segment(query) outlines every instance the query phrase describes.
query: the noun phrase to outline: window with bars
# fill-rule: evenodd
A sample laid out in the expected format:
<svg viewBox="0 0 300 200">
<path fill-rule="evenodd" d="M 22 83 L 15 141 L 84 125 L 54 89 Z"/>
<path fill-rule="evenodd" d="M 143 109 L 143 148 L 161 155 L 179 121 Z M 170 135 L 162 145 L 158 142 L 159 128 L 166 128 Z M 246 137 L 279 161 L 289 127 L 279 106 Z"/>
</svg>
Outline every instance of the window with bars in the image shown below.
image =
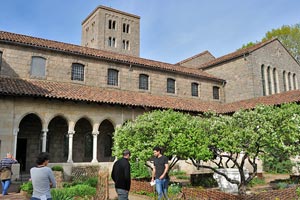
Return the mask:
<svg viewBox="0 0 300 200">
<path fill-rule="evenodd" d="M 107 84 L 110 85 L 118 86 L 118 70 L 112 69 L 108 69 L 108 73 Z"/>
<path fill-rule="evenodd" d="M 34 56 L 32 57 L 31 68 L 31 76 L 36 77 L 44 78 L 46 73 L 46 59 L 42 57 Z"/>
<path fill-rule="evenodd" d="M 139 77 L 139 89 L 146 90 L 148 90 L 149 78 L 149 76 L 145 74 L 140 74 Z"/>
<path fill-rule="evenodd" d="M 220 89 L 218 86 L 213 86 L 213 99 L 219 100 L 217 99 L 221 98 L 219 97 L 220 93 L 219 95 Z"/>
<path fill-rule="evenodd" d="M 84 81 L 84 65 L 83 65 L 79 63 L 73 63 L 72 66 L 71 80 Z"/>
<path fill-rule="evenodd" d="M 191 86 L 191 95 L 197 97 L 198 97 L 199 93 L 198 92 L 199 84 L 197 83 L 192 83 Z"/>
<path fill-rule="evenodd" d="M 167 81 L 167 93 L 175 93 L 175 80 L 171 78 L 168 78 Z"/>
</svg>

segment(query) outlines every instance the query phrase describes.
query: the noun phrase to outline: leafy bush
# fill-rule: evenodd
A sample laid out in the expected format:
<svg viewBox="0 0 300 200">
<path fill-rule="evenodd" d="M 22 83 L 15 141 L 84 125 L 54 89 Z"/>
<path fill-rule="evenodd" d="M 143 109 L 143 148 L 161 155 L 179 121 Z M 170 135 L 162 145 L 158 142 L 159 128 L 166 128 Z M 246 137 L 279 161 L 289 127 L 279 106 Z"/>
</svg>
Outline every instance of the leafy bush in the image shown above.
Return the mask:
<svg viewBox="0 0 300 200">
<path fill-rule="evenodd" d="M 59 171 L 63 172 L 64 171 L 62 166 L 57 165 L 52 167 L 52 171 Z"/>
<path fill-rule="evenodd" d="M 96 177 L 92 177 L 94 178 L 90 178 L 83 182 L 83 184 L 96 188 L 98 182 L 98 178 Z"/>
<path fill-rule="evenodd" d="M 292 161 L 288 158 L 290 157 L 282 157 L 278 156 L 278 158 L 268 157 L 264 157 L 263 160 L 263 167 L 266 172 L 271 173 L 283 174 L 286 173 L 291 173 L 293 165 Z"/>
<path fill-rule="evenodd" d="M 150 174 L 148 169 L 143 163 L 137 162 L 133 162 L 129 164 L 131 164 L 131 174 L 132 178 L 150 178 Z"/>
<path fill-rule="evenodd" d="M 20 187 L 21 190 L 27 192 L 28 194 L 32 194 L 33 193 L 33 189 L 32 182 L 30 181 L 23 183 Z"/>
<path fill-rule="evenodd" d="M 182 188 L 180 184 L 178 183 L 174 183 L 170 184 L 170 185 L 168 189 L 168 192 L 173 195 L 175 195 L 181 192 L 181 188 Z"/>
<path fill-rule="evenodd" d="M 258 185 L 262 185 L 266 183 L 265 180 L 266 179 L 256 177 L 250 181 L 249 186 L 252 187 Z"/>
<path fill-rule="evenodd" d="M 73 200 L 73 197 L 70 197 L 66 194 L 64 189 L 52 189 L 51 191 L 51 195 L 53 200 Z"/>
<path fill-rule="evenodd" d="M 88 185 L 83 184 L 79 184 L 79 185 L 72 186 L 67 188 L 59 189 L 55 189 L 51 190 L 51 195 L 53 194 L 52 198 L 54 199 L 65 200 L 73 199 L 75 197 L 90 197 L 95 196 L 96 192 L 96 188 L 92 187 Z M 56 197 L 58 198 L 55 198 Z"/>
</svg>

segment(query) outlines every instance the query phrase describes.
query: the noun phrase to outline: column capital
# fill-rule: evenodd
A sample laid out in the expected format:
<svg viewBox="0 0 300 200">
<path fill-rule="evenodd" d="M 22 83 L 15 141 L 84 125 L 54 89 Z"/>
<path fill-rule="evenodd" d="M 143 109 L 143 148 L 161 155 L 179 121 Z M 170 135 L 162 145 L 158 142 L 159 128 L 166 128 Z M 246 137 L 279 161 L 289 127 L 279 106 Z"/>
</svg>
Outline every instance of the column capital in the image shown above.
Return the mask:
<svg viewBox="0 0 300 200">
<path fill-rule="evenodd" d="M 92 134 L 94 136 L 99 135 L 99 131 L 93 131 Z"/>
<path fill-rule="evenodd" d="M 68 131 L 68 135 L 74 135 L 75 133 L 75 131 Z"/>
<path fill-rule="evenodd" d="M 46 133 L 50 130 L 47 129 L 42 129 L 42 132 Z"/>
<path fill-rule="evenodd" d="M 20 128 L 15 128 L 13 131 L 13 135 L 16 136 L 18 135 L 19 129 Z"/>
</svg>

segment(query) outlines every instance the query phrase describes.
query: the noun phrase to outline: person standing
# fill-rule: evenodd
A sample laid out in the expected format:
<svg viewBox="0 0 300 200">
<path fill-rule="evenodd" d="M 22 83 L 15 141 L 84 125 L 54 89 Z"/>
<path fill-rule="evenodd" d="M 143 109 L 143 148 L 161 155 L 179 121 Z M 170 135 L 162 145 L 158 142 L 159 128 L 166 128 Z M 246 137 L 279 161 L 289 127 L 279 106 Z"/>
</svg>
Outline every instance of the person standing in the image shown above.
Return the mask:
<svg viewBox="0 0 300 200">
<path fill-rule="evenodd" d="M 49 162 L 49 153 L 43 152 L 41 152 L 37 157 L 37 158 L 36 162 L 37 166 L 30 169 L 31 181 L 32 181 L 33 189 L 33 193 L 31 199 L 32 200 L 52 200 L 50 190 L 50 188 L 55 188 L 56 186 L 56 182 L 51 168 L 47 167 L 47 166 Z"/>
<path fill-rule="evenodd" d="M 8 195 L 8 190 L 10 186 L 11 182 L 12 170 L 11 171 L 12 164 L 14 164 L 18 163 L 16 159 L 14 158 L 13 157 L 11 153 L 7 153 L 6 157 L 2 159 L 1 159 L 0 163 L 0 167 L 1 177 L 0 175 L 2 186 L 2 195 Z"/>
<path fill-rule="evenodd" d="M 114 163 L 111 175 L 112 178 L 115 183 L 115 188 L 118 195 L 118 200 L 128 200 L 128 195 L 130 188 L 131 183 L 130 166 L 129 159 L 131 154 L 129 150 L 124 150 L 123 153 L 123 157 Z"/>
<path fill-rule="evenodd" d="M 169 180 L 168 171 L 169 169 L 168 158 L 162 154 L 162 149 L 159 147 L 154 147 L 153 149 L 153 153 L 155 157 L 154 160 L 154 165 L 152 173 L 152 178 L 151 182 L 153 182 L 155 179 L 155 184 L 156 190 L 158 194 L 158 200 L 160 200 L 163 196 L 168 200 L 168 188 Z"/>
</svg>

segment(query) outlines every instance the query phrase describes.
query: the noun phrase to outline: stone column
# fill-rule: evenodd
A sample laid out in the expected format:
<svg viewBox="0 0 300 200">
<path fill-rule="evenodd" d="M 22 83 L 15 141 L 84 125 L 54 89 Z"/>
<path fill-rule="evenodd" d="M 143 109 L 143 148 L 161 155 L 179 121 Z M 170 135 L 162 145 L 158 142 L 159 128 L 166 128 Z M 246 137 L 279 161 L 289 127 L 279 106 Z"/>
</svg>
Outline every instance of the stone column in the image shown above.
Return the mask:
<svg viewBox="0 0 300 200">
<path fill-rule="evenodd" d="M 73 142 L 73 136 L 75 133 L 75 131 L 68 131 L 69 144 L 68 153 L 68 158 L 67 162 L 69 163 L 73 163 L 72 156 Z"/>
<path fill-rule="evenodd" d="M 269 92 L 269 75 L 267 71 L 267 68 L 264 68 L 264 72 L 265 82 L 265 90 L 266 96 L 270 95 Z"/>
<path fill-rule="evenodd" d="M 17 144 L 17 138 L 19 130 L 19 128 L 15 128 L 13 132 L 14 140 L 13 154 L 14 158 L 16 158 Z"/>
<path fill-rule="evenodd" d="M 92 132 L 93 138 L 93 157 L 92 161 L 93 163 L 98 162 L 97 157 L 97 138 L 99 134 L 99 131 L 94 131 Z"/>
<path fill-rule="evenodd" d="M 271 83 L 270 84 L 271 94 L 270 95 L 275 93 L 274 82 L 275 76 L 274 78 L 273 69 L 272 68 L 268 69 L 271 71 L 269 71 L 270 79 Z"/>
<path fill-rule="evenodd" d="M 44 129 L 43 131 L 42 129 L 42 152 L 46 152 L 47 139 L 47 135 L 48 129 Z"/>
</svg>

